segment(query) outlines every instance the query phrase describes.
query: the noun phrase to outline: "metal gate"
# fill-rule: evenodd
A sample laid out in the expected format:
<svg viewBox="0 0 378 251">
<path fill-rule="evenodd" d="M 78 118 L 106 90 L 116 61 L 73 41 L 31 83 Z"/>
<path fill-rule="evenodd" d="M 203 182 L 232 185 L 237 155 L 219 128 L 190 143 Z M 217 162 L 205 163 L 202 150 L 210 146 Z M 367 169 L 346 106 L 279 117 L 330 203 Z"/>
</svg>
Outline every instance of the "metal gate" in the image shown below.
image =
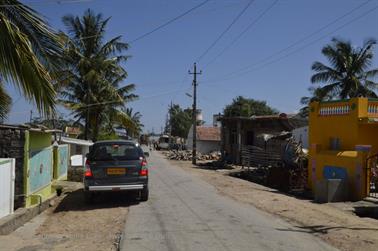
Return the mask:
<svg viewBox="0 0 378 251">
<path fill-rule="evenodd" d="M 13 213 L 14 201 L 14 193 L 15 171 L 15 159 L 6 159 L 0 158 L 0 218 L 1 218 L 10 214 Z"/>
<path fill-rule="evenodd" d="M 367 171 L 366 173 L 368 183 L 369 181 L 368 188 L 368 195 L 369 197 L 378 198 L 378 154 L 374 154 L 376 155 L 370 156 L 367 160 Z"/>
</svg>

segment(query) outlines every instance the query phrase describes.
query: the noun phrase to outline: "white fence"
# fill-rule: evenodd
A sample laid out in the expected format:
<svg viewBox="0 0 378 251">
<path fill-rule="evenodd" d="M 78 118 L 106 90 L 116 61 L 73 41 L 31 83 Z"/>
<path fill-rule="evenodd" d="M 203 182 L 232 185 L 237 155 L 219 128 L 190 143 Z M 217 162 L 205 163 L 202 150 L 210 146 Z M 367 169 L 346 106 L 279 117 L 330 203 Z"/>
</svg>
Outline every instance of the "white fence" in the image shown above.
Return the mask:
<svg viewBox="0 0 378 251">
<path fill-rule="evenodd" d="M 15 159 L 8 159 L 0 158 L 0 218 L 1 218 L 8 215 L 13 213 L 14 201 L 14 192 L 15 170 Z"/>
</svg>

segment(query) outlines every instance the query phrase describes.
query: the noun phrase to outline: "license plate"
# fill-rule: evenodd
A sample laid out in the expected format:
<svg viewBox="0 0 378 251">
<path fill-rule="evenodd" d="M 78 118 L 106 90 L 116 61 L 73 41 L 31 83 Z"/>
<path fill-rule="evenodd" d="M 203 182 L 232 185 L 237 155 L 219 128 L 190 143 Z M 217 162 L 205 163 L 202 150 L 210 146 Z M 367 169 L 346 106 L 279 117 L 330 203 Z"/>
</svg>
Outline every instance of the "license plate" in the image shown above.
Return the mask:
<svg viewBox="0 0 378 251">
<path fill-rule="evenodd" d="M 122 175 L 126 174 L 126 169 L 124 168 L 107 168 L 107 174 L 110 175 Z"/>
</svg>

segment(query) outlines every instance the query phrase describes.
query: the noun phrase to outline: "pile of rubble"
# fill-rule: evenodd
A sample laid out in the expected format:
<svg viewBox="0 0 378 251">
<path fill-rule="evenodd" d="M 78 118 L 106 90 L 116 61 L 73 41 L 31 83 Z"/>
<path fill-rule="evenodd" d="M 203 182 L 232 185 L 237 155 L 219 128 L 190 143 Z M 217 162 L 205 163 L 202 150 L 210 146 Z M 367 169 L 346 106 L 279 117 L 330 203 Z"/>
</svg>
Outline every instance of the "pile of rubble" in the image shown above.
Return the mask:
<svg viewBox="0 0 378 251">
<path fill-rule="evenodd" d="M 168 159 L 173 160 L 181 160 L 188 161 L 192 160 L 192 151 L 190 150 L 183 150 L 185 151 L 179 150 L 172 150 L 170 151 L 165 153 Z M 196 159 L 201 161 L 210 160 L 218 160 L 221 158 L 221 154 L 219 151 L 215 151 L 208 154 L 203 154 L 199 152 L 197 152 Z"/>
</svg>

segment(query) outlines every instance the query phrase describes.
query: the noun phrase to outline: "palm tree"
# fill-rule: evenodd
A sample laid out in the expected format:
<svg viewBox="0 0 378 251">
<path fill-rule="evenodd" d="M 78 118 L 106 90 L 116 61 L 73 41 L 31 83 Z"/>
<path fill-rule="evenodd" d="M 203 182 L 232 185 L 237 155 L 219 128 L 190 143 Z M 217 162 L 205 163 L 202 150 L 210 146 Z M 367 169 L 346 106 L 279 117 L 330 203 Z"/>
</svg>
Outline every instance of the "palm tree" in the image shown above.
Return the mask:
<svg viewBox="0 0 378 251">
<path fill-rule="evenodd" d="M 327 93 L 320 87 L 309 87 L 308 90 L 311 94 L 311 96 L 306 96 L 301 98 L 300 103 L 305 106 L 300 109 L 299 114 L 302 117 L 308 117 L 309 115 L 309 105 L 311 102 L 318 101 L 323 101 L 332 100 L 332 95 L 331 95 Z"/>
<path fill-rule="evenodd" d="M 63 51 L 57 35 L 40 16 L 36 11 L 16 0 L 0 0 L 0 86 L 0 118 L 4 119 L 9 111 L 11 104 L 11 98 L 5 91 L 5 84 L 14 84 L 23 94 L 26 98 L 34 101 L 38 109 L 46 115 L 50 114 L 54 110 L 55 100 L 55 92 L 52 83 L 52 77 L 51 72 L 55 71 L 59 65 L 56 57 Z"/>
<path fill-rule="evenodd" d="M 135 126 L 132 120 L 127 114 L 122 111 L 126 103 L 138 97 L 130 92 L 135 89 L 135 85 L 132 84 L 121 87 L 119 86 L 127 77 L 127 71 L 120 65 L 130 57 L 120 53 L 128 49 L 128 44 L 121 41 L 121 36 L 118 36 L 104 43 L 105 30 L 109 19 L 103 19 L 101 14 L 95 15 L 91 10 L 87 10 L 82 17 L 67 16 L 63 17 L 63 21 L 68 30 L 69 36 L 62 34 L 64 40 L 67 48 L 63 58 L 66 63 L 67 69 L 61 73 L 61 79 L 59 88 L 62 103 L 68 108 L 72 110 L 77 120 L 85 122 L 85 139 L 91 133 L 92 139 L 96 139 L 102 127 L 107 127 L 114 122 L 117 122 L 128 128 Z"/>
<path fill-rule="evenodd" d="M 311 78 L 311 82 L 325 84 L 321 87 L 322 96 L 329 96 L 343 99 L 361 96 L 370 97 L 377 97 L 375 90 L 377 88 L 377 84 L 373 79 L 378 76 L 378 69 L 369 70 L 372 64 L 373 56 L 373 48 L 377 41 L 373 39 L 366 40 L 361 48 L 354 48 L 349 41 L 345 41 L 334 38 L 331 44 L 325 46 L 322 50 L 322 54 L 328 59 L 330 66 L 328 66 L 320 62 L 314 62 L 311 69 L 316 72 Z"/>
<path fill-rule="evenodd" d="M 142 131 L 142 128 L 145 126 L 141 123 L 141 119 L 142 115 L 140 112 L 135 112 L 134 113 L 133 108 L 126 108 L 124 111 L 132 120 L 136 126 L 133 128 L 129 129 L 129 133 L 132 137 L 136 138 L 135 137 L 139 136 Z"/>
</svg>

